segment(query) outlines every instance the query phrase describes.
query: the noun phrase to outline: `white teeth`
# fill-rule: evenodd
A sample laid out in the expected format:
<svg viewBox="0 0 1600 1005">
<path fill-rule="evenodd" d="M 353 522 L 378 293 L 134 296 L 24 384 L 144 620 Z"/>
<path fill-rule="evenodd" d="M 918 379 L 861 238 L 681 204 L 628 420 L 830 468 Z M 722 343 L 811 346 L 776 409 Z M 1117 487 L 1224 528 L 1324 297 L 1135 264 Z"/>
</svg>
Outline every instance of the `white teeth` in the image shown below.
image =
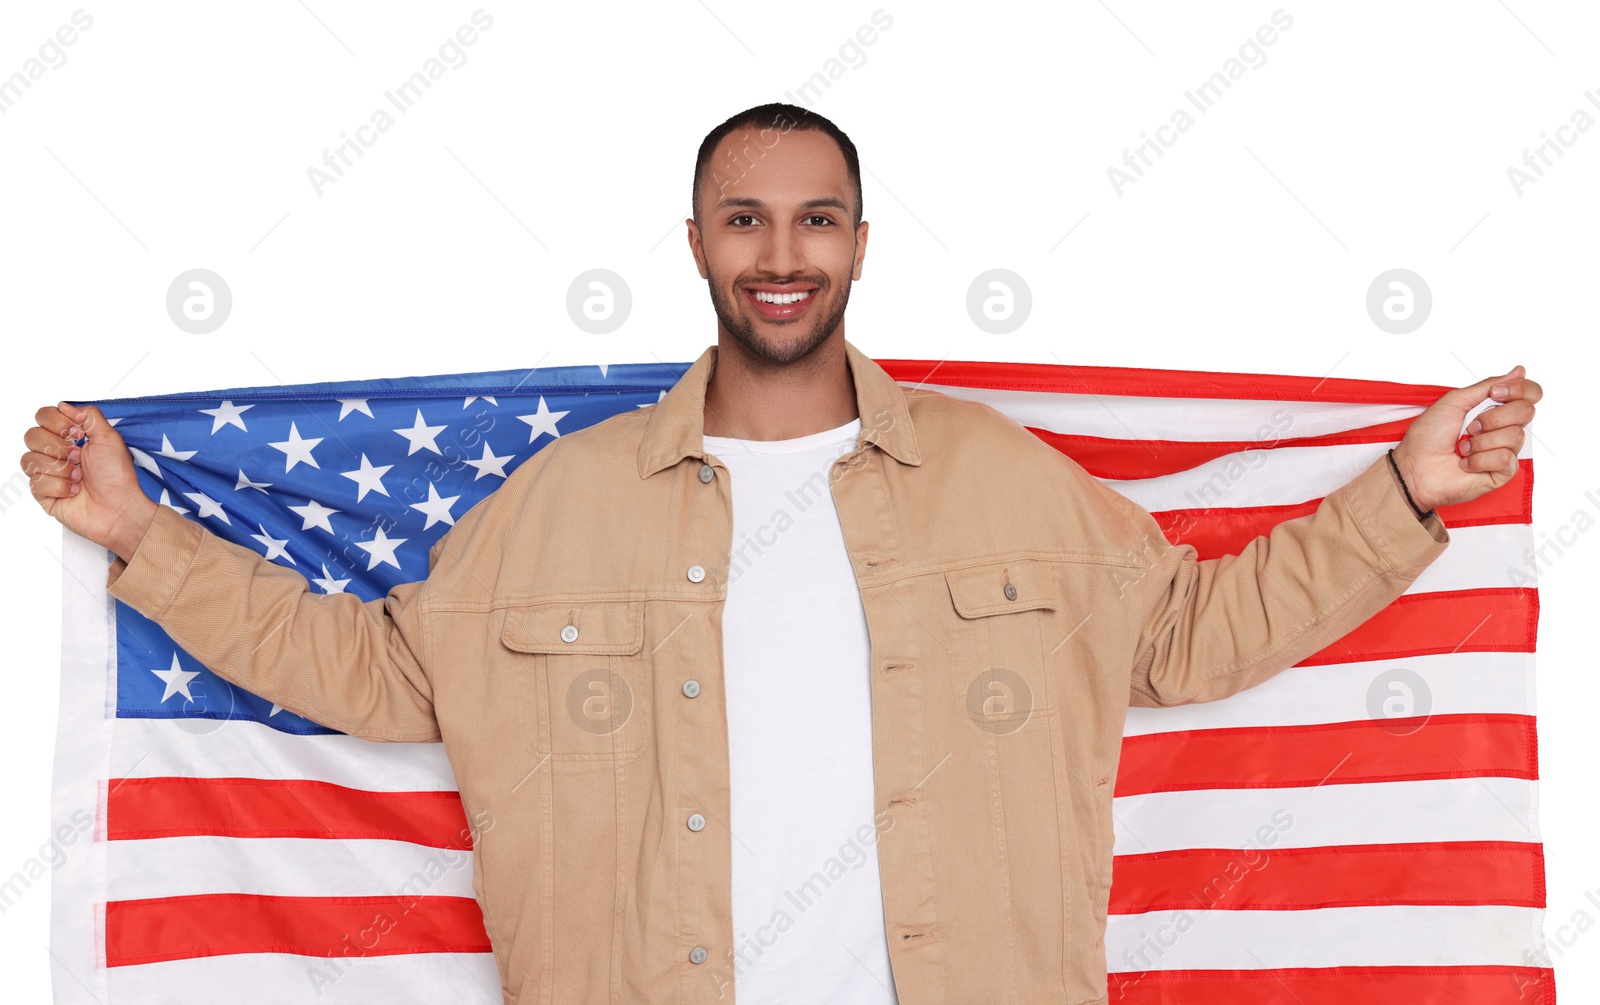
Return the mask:
<svg viewBox="0 0 1600 1005">
<path fill-rule="evenodd" d="M 755 298 L 759 301 L 777 305 L 784 305 L 798 302 L 810 296 L 812 291 L 806 291 L 787 294 L 780 294 L 761 291 L 752 291 Z"/>
</svg>

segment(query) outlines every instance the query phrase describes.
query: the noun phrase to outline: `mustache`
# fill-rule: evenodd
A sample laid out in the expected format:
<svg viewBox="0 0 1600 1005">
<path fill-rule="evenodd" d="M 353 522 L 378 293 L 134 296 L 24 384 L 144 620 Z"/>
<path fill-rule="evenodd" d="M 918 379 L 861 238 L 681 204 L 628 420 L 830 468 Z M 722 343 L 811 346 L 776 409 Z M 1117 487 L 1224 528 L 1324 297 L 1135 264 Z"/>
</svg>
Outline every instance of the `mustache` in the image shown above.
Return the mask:
<svg viewBox="0 0 1600 1005">
<path fill-rule="evenodd" d="M 741 289 L 749 285 L 759 284 L 782 285 L 798 283 L 809 283 L 821 288 L 826 288 L 830 285 L 826 277 L 821 275 L 814 276 L 760 277 L 743 277 L 734 284 L 736 289 Z"/>
</svg>

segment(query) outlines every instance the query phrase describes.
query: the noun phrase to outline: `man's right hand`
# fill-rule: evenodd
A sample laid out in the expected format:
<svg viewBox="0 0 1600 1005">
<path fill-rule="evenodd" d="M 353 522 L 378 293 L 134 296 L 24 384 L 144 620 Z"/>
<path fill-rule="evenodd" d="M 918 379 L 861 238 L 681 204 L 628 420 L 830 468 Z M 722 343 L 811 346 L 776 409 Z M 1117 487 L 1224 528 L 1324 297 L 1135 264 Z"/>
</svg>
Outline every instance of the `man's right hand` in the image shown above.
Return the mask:
<svg viewBox="0 0 1600 1005">
<path fill-rule="evenodd" d="M 21 458 L 21 468 L 29 477 L 31 493 L 44 510 L 76 534 L 109 549 L 128 562 L 153 521 L 159 504 L 149 498 L 139 486 L 131 454 L 122 438 L 95 406 L 75 406 L 63 401 L 36 412 L 36 424 L 23 435 L 28 450 Z M 86 436 L 82 447 L 76 442 Z"/>
</svg>

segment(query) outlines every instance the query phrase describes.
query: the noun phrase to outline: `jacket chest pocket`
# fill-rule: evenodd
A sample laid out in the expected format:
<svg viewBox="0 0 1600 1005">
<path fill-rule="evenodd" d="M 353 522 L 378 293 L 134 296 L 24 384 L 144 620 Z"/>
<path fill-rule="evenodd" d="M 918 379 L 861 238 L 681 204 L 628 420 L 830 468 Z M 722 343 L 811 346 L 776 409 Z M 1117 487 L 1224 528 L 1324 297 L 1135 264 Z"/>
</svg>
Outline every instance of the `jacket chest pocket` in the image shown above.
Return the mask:
<svg viewBox="0 0 1600 1005">
<path fill-rule="evenodd" d="M 623 600 L 556 601 L 508 608 L 500 640 L 526 662 L 527 674 L 513 674 L 516 702 L 537 754 L 556 760 L 626 760 L 638 756 L 649 743 L 652 715 L 653 674 L 644 649 L 646 601 Z"/>
<path fill-rule="evenodd" d="M 957 686 L 962 688 L 967 716 L 980 728 L 1000 735 L 1021 730 L 1033 717 L 1053 715 L 1055 706 L 1048 668 L 1046 630 L 1061 607 L 1052 579 L 1036 564 L 1025 561 L 946 571 L 945 578 L 955 615 L 953 655 Z"/>
</svg>

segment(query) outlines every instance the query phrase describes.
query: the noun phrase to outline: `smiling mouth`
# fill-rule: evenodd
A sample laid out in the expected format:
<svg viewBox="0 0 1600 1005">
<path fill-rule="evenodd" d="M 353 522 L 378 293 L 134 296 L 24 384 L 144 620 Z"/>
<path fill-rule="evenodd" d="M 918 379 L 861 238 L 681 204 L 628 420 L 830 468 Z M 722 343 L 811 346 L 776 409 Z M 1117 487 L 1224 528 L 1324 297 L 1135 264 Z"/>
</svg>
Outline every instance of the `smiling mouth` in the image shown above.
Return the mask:
<svg viewBox="0 0 1600 1005">
<path fill-rule="evenodd" d="M 742 292 L 760 316 L 772 320 L 785 320 L 794 318 L 805 312 L 816 297 L 819 288 L 813 286 L 786 288 L 778 287 L 744 287 Z"/>
</svg>

